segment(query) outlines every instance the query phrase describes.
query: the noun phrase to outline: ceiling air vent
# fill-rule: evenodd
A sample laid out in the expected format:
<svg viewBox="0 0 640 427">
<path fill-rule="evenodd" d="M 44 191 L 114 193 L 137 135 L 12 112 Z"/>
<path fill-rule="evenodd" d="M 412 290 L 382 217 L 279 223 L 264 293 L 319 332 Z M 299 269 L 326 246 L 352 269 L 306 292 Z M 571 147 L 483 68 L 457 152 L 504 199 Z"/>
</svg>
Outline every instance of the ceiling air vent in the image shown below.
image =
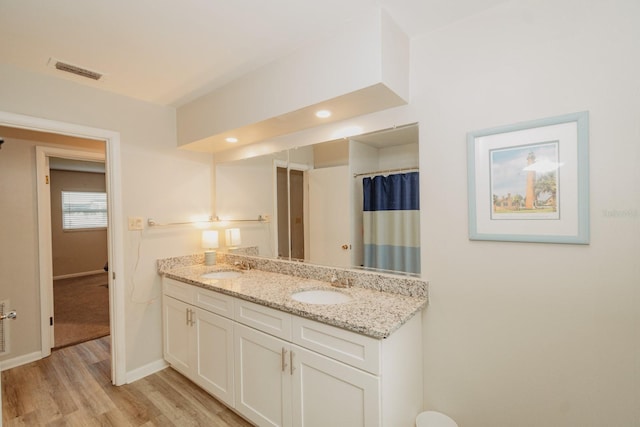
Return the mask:
<svg viewBox="0 0 640 427">
<path fill-rule="evenodd" d="M 99 80 L 103 75 L 100 73 L 82 68 L 77 66 L 66 63 L 60 61 L 56 61 L 54 65 L 56 69 L 67 72 L 72 73 L 77 75 L 95 80 Z"/>
</svg>

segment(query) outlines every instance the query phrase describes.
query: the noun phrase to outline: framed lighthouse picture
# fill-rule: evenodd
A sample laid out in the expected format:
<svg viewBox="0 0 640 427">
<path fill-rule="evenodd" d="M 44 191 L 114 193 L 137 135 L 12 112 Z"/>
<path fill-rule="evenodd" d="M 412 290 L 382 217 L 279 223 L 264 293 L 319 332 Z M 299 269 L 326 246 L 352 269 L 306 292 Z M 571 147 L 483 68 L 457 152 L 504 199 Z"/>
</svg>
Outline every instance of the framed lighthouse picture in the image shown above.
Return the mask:
<svg viewBox="0 0 640 427">
<path fill-rule="evenodd" d="M 588 145 L 588 112 L 580 112 L 472 132 L 467 135 L 468 169 L 469 239 L 474 240 L 583 244 L 589 244 L 589 168 Z"/>
</svg>

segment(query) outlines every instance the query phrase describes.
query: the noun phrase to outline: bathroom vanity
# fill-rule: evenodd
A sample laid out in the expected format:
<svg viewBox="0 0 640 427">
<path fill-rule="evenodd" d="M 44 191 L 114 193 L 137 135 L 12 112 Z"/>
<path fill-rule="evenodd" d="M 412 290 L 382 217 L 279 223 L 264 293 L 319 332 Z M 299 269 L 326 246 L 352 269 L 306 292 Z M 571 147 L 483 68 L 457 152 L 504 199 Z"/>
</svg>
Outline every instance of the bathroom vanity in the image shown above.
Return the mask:
<svg viewBox="0 0 640 427">
<path fill-rule="evenodd" d="M 416 296 L 398 294 L 357 286 L 341 289 L 333 288 L 329 282 L 260 270 L 233 271 L 233 265 L 204 266 L 193 265 L 163 270 L 163 317 L 164 358 L 173 367 L 250 421 L 260 426 L 411 426 L 422 407 L 422 362 L 421 313 L 427 302 L 426 295 Z M 324 298 L 335 293 L 341 296 L 334 304 L 331 299 L 314 300 L 317 294 Z M 303 293 L 305 303 L 291 297 Z"/>
</svg>

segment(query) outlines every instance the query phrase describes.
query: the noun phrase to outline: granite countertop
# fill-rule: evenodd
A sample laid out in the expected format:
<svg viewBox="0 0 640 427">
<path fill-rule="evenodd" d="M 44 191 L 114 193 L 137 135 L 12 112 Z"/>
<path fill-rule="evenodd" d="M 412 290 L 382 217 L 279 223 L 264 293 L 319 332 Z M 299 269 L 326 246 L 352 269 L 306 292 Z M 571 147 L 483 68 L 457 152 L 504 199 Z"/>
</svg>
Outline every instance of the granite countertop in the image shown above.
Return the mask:
<svg viewBox="0 0 640 427">
<path fill-rule="evenodd" d="M 387 337 L 427 305 L 427 297 L 408 296 L 359 287 L 339 288 L 333 287 L 327 282 L 253 269 L 243 270 L 241 277 L 228 279 L 205 279 L 200 276 L 206 273 L 223 270 L 237 270 L 234 266 L 226 264 L 211 266 L 201 264 L 171 269 L 163 272 L 166 277 L 197 286 L 226 294 L 307 318 L 379 339 Z M 303 303 L 294 300 L 290 297 L 295 292 L 315 289 L 329 289 L 351 295 L 352 299 L 348 302 L 328 305 Z"/>
</svg>

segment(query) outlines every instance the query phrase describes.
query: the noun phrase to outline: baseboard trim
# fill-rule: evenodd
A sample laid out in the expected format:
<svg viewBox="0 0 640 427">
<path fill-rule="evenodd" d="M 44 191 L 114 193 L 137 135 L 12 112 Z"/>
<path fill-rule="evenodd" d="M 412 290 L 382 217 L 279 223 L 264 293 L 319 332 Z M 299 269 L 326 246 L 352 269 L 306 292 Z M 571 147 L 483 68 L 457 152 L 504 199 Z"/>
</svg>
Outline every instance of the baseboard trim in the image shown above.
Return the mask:
<svg viewBox="0 0 640 427">
<path fill-rule="evenodd" d="M 152 362 L 141 367 L 128 372 L 126 376 L 126 383 L 131 383 L 150 375 L 160 371 L 168 367 L 170 365 L 164 360 L 159 358 L 159 360 Z"/>
<path fill-rule="evenodd" d="M 99 270 L 89 271 L 76 273 L 54 276 L 53 279 L 54 280 L 70 278 L 78 277 L 87 276 L 93 275 L 101 273 L 105 273 L 105 269 L 101 269 Z"/>
<path fill-rule="evenodd" d="M 32 362 L 37 361 L 43 358 L 42 352 L 38 351 L 34 352 L 2 361 L 0 361 L 0 371 L 6 370 L 27 364 Z"/>
</svg>

